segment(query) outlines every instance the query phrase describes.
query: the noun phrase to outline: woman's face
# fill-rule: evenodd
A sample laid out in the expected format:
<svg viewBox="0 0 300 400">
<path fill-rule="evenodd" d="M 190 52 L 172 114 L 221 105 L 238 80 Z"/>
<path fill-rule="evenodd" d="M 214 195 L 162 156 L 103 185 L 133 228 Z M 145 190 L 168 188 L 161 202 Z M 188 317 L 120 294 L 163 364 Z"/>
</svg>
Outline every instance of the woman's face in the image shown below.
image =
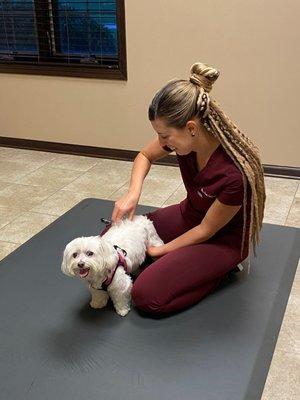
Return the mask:
<svg viewBox="0 0 300 400">
<path fill-rule="evenodd" d="M 157 118 L 157 119 L 151 122 L 154 129 L 158 135 L 159 142 L 162 147 L 166 145 L 180 155 L 185 155 L 190 153 L 193 149 L 193 143 L 190 129 L 187 127 L 180 129 L 175 128 L 171 127 L 167 127 L 162 119 Z"/>
</svg>

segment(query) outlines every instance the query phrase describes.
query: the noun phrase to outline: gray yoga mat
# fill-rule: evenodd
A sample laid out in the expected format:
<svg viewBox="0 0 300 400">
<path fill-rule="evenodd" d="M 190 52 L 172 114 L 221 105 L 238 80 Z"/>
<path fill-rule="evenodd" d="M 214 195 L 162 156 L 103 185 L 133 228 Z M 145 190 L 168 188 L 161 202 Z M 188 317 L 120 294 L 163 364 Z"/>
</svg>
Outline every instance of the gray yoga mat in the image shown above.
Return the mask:
<svg viewBox="0 0 300 400">
<path fill-rule="evenodd" d="M 156 318 L 140 313 L 134 308 L 124 319 L 116 314 L 111 303 L 103 310 L 94 310 L 89 307 L 90 296 L 86 287 L 80 280 L 67 277 L 61 273 L 60 266 L 63 249 L 70 240 L 77 236 L 96 235 L 104 228 L 101 217 L 110 218 L 114 203 L 106 200 L 85 199 L 0 262 L 0 387 L 1 399 L 10 400 L 83 400 L 154 400 L 258 400 L 261 396 L 297 266 L 300 244 L 299 229 L 263 224 L 262 239 L 256 258 L 252 257 L 250 274 L 239 274 L 231 276 L 218 290 L 187 310 L 162 318 Z M 142 214 L 155 209 L 151 207 L 139 206 L 137 213 Z"/>
</svg>

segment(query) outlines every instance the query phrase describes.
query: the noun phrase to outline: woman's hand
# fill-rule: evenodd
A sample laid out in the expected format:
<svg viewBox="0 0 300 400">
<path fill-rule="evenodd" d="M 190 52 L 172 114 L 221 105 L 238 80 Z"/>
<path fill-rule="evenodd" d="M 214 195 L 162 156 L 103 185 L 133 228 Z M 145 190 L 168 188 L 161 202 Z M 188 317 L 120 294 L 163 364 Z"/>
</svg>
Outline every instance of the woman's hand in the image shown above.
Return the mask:
<svg viewBox="0 0 300 400">
<path fill-rule="evenodd" d="M 154 258 L 157 258 L 163 256 L 165 253 L 166 255 L 164 245 L 163 245 L 155 247 L 154 246 L 150 246 L 146 248 L 148 249 L 146 250 L 148 255 Z"/>
<path fill-rule="evenodd" d="M 132 220 L 138 203 L 139 197 L 140 196 L 131 192 L 129 192 L 115 202 L 114 211 L 113 209 L 111 220 L 112 218 L 112 222 L 117 222 L 121 220 L 123 216 L 127 215 L 128 219 Z"/>
</svg>

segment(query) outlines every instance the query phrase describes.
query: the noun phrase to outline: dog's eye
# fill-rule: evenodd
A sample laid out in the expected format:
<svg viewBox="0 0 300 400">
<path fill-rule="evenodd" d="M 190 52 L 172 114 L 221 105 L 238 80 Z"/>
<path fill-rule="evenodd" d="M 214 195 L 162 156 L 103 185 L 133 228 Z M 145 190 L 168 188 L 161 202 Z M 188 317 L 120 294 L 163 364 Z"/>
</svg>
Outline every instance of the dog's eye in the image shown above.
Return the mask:
<svg viewBox="0 0 300 400">
<path fill-rule="evenodd" d="M 78 254 L 76 252 L 74 253 L 73 254 L 73 258 L 76 258 Z"/>
<path fill-rule="evenodd" d="M 92 256 L 94 253 L 91 251 L 87 251 L 86 255 L 87 253 L 87 256 Z"/>
</svg>

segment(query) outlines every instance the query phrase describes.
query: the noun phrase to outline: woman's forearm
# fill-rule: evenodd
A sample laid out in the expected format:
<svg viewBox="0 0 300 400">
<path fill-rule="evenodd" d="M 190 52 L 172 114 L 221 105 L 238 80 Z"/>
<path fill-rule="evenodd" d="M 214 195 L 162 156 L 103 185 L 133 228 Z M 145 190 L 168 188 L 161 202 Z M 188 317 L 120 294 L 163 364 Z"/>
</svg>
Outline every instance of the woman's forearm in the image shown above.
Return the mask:
<svg viewBox="0 0 300 400">
<path fill-rule="evenodd" d="M 134 161 L 133 166 L 131 173 L 131 178 L 128 191 L 135 193 L 139 197 L 141 193 L 144 180 L 149 171 L 151 167 L 151 164 L 149 160 L 141 153 L 139 153 L 136 157 Z"/>
<path fill-rule="evenodd" d="M 209 239 L 210 237 L 204 229 L 204 227 L 200 224 L 181 235 L 169 242 L 162 246 L 162 250 L 163 254 L 162 255 L 166 254 L 174 250 L 191 245 L 201 243 Z"/>
</svg>

